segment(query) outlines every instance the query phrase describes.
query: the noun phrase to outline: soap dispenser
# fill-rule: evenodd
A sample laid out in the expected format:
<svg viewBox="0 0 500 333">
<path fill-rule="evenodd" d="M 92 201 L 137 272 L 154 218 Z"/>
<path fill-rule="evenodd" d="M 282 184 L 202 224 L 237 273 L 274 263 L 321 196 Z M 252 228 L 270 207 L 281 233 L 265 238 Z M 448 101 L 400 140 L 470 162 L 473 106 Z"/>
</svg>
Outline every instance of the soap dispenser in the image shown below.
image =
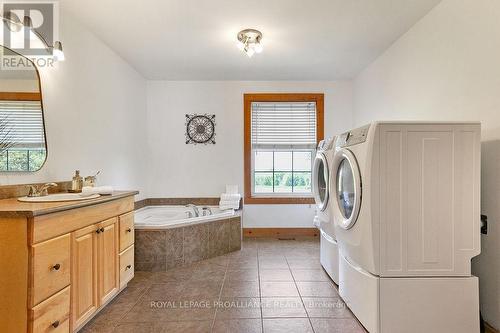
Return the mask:
<svg viewBox="0 0 500 333">
<path fill-rule="evenodd" d="M 83 179 L 80 175 L 80 171 L 76 169 L 75 174 L 72 179 L 72 183 L 70 192 L 73 192 L 78 193 L 82 191 L 83 183 Z"/>
</svg>

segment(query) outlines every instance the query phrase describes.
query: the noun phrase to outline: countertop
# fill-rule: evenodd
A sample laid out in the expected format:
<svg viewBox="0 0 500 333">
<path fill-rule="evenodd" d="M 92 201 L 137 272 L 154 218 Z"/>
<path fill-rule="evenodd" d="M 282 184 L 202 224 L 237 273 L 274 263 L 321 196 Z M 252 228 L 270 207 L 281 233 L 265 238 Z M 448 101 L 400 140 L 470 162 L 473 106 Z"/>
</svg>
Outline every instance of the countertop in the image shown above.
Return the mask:
<svg viewBox="0 0 500 333">
<path fill-rule="evenodd" d="M 136 191 L 116 191 L 111 195 L 102 195 L 98 198 L 78 201 L 56 202 L 35 203 L 23 202 L 18 201 L 17 198 L 4 199 L 0 200 L 0 217 L 32 217 L 54 213 L 67 210 L 89 206 L 104 203 L 123 198 L 136 195 L 140 192 Z"/>
</svg>

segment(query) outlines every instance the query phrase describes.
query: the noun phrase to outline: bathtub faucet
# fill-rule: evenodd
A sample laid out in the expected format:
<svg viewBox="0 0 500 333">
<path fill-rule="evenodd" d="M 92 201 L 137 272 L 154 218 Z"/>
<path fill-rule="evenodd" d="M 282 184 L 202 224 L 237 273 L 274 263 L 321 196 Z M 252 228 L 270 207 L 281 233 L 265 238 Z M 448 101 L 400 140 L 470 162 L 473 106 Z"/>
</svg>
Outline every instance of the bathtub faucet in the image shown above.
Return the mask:
<svg viewBox="0 0 500 333">
<path fill-rule="evenodd" d="M 195 217 L 199 217 L 200 215 L 199 210 L 197 206 L 193 204 L 189 204 L 185 205 L 185 207 L 189 207 L 193 209 L 195 216 Z"/>
<path fill-rule="evenodd" d="M 212 215 L 213 213 L 211 207 L 205 206 L 207 207 L 203 207 L 202 209 L 204 217 L 205 216 L 207 211 L 208 211 L 209 214 L 207 215 Z"/>
</svg>

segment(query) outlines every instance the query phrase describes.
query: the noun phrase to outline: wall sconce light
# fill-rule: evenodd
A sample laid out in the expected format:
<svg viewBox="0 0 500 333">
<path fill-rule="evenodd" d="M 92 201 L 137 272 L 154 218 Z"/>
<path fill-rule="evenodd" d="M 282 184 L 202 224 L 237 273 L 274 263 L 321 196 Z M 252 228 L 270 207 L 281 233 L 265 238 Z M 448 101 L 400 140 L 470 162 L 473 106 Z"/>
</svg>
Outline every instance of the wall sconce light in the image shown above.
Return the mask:
<svg viewBox="0 0 500 333">
<path fill-rule="evenodd" d="M 52 52 L 52 55 L 55 61 L 64 61 L 65 58 L 61 41 L 55 41 L 54 45 L 50 45 L 46 40 L 39 32 L 34 29 L 31 17 L 25 16 L 22 22 L 19 18 L 15 13 L 11 12 L 5 13 L 0 17 L 3 21 L 9 30 L 16 33 L 20 32 L 23 28 L 28 29 L 41 41 L 47 50 L 47 51 Z"/>
<path fill-rule="evenodd" d="M 22 30 L 23 24 L 15 13 L 11 12 L 6 12 L 2 18 L 4 21 L 9 30 L 13 32 L 18 32 Z"/>
</svg>

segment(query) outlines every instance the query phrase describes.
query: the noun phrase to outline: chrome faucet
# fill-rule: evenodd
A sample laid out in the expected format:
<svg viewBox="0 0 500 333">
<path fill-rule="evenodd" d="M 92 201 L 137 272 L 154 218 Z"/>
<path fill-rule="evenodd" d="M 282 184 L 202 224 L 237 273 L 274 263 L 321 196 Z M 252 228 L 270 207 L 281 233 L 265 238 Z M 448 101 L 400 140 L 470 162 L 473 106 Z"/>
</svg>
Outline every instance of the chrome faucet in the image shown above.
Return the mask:
<svg viewBox="0 0 500 333">
<path fill-rule="evenodd" d="M 203 216 L 206 216 L 205 212 L 207 211 L 210 213 L 207 215 L 212 215 L 213 213 L 211 207 L 206 206 L 202 208 L 203 214 Z"/>
<path fill-rule="evenodd" d="M 52 187 L 56 187 L 59 185 L 55 183 L 45 183 L 47 184 L 39 185 L 28 185 L 29 192 L 28 193 L 28 197 L 38 197 L 47 196 L 48 194 L 48 188 Z"/>
<path fill-rule="evenodd" d="M 185 207 L 189 207 L 193 209 L 195 216 L 195 217 L 199 217 L 200 215 L 199 210 L 197 206 L 193 204 L 189 204 L 185 205 Z"/>
</svg>

